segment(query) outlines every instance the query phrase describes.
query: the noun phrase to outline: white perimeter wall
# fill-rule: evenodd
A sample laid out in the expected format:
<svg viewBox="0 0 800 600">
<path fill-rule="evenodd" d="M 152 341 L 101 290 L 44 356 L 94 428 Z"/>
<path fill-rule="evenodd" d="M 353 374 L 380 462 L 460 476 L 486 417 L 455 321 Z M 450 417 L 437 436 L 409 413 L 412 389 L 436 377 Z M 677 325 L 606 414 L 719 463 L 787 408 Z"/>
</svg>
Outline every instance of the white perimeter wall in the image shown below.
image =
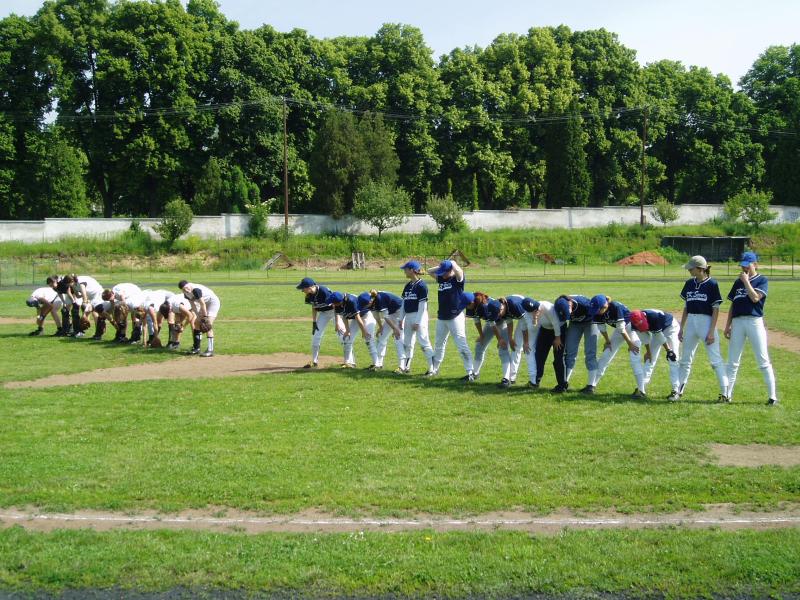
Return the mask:
<svg viewBox="0 0 800 600">
<path fill-rule="evenodd" d="M 600 226 L 613 222 L 628 224 L 639 224 L 640 212 L 639 207 L 606 207 L 602 208 L 528 209 L 509 211 L 478 211 L 465 213 L 464 217 L 471 230 L 491 230 L 505 228 L 560 228 L 573 229 Z M 42 221 L 0 221 L 0 241 L 15 241 L 27 243 L 50 241 L 72 236 L 90 236 L 107 237 L 128 230 L 132 218 L 94 219 L 46 219 Z M 289 215 L 289 227 L 293 232 L 302 234 L 341 233 L 356 234 L 375 234 L 376 230 L 348 216 L 338 220 L 324 215 Z M 219 216 L 198 216 L 194 218 L 189 234 L 208 239 L 239 237 L 246 234 L 249 216 L 240 214 L 224 214 Z M 679 205 L 678 210 L 680 215 L 675 224 L 702 224 L 722 214 L 721 205 Z M 403 226 L 389 230 L 411 233 L 437 230 L 434 221 L 427 215 L 412 215 Z M 774 223 L 791 223 L 800 221 L 800 207 L 771 206 L 777 214 Z M 156 235 L 153 229 L 160 219 L 139 219 L 142 228 Z M 284 215 L 270 215 L 269 228 L 281 228 L 284 223 Z M 645 217 L 652 223 L 651 207 L 645 207 Z"/>
</svg>

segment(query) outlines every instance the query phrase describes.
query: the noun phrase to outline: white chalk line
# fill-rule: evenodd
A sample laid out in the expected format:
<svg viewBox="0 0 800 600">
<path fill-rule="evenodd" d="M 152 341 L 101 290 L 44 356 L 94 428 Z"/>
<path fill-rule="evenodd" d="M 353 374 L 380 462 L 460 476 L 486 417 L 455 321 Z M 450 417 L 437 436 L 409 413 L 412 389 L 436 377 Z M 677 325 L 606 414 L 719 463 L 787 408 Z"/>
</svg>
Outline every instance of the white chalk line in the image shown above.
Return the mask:
<svg viewBox="0 0 800 600">
<path fill-rule="evenodd" d="M 131 516 L 88 515 L 0 512 L 0 521 L 41 521 L 102 523 L 117 524 L 239 526 L 271 526 L 311 528 L 316 527 L 395 527 L 412 528 L 463 527 L 505 528 L 526 527 L 608 527 L 655 526 L 719 526 L 800 525 L 800 516 L 703 517 L 699 516 L 667 516 L 650 518 L 632 517 L 600 518 L 584 518 L 574 517 L 554 518 L 550 517 L 515 519 L 372 519 L 322 518 L 318 519 L 275 517 L 241 517 L 233 518 L 219 517 Z"/>
</svg>

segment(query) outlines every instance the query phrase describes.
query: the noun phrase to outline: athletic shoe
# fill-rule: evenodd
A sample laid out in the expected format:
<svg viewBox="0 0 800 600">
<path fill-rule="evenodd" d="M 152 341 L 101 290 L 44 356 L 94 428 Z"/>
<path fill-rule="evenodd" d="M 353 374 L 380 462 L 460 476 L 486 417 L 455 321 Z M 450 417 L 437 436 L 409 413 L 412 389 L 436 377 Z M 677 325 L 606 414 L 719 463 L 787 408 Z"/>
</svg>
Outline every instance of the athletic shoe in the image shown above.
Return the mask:
<svg viewBox="0 0 800 600">
<path fill-rule="evenodd" d="M 123 336 L 118 338 L 117 339 L 116 337 L 114 341 L 123 344 L 130 343 L 130 341 L 127 337 Z"/>
<path fill-rule="evenodd" d="M 30 336 L 37 336 L 42 334 L 43 330 L 43 328 L 39 328 L 33 331 L 28 334 Z"/>
<path fill-rule="evenodd" d="M 559 384 L 552 388 L 551 388 L 550 392 L 553 393 L 559 394 L 563 393 L 567 391 L 567 387 Z"/>
<path fill-rule="evenodd" d="M 509 388 L 511 384 L 509 380 L 505 378 L 504 377 L 498 385 L 499 388 L 505 389 Z"/>
<path fill-rule="evenodd" d="M 212 357 L 214 356 L 214 352 L 212 351 L 206 351 L 200 354 L 199 355 L 199 356 L 204 357 Z"/>
<path fill-rule="evenodd" d="M 778 399 L 774 398 L 770 398 L 767 402 L 767 406 L 775 406 L 779 404 L 779 403 Z"/>
<path fill-rule="evenodd" d="M 177 350 L 180 348 L 180 344 L 176 342 L 170 342 L 169 344 L 168 342 L 167 349 L 170 350 Z"/>
<path fill-rule="evenodd" d="M 539 388 L 539 384 L 531 381 L 529 381 L 527 385 L 528 385 L 528 387 L 533 389 L 537 389 Z"/>
<path fill-rule="evenodd" d="M 631 393 L 631 398 L 636 399 L 643 399 L 647 397 L 646 394 L 637 388 L 636 388 L 632 394 Z"/>
<path fill-rule="evenodd" d="M 192 348 L 188 353 L 191 355 L 199 355 L 201 351 L 200 352 L 200 348 Z"/>
<path fill-rule="evenodd" d="M 308 363 L 303 366 L 304 369 L 311 369 L 318 368 L 318 363 L 313 361 Z"/>
<path fill-rule="evenodd" d="M 74 337 L 78 338 L 82 338 L 85 337 L 85 333 L 81 331 L 75 333 Z"/>
<path fill-rule="evenodd" d="M 594 395 L 595 393 L 595 386 L 593 385 L 587 384 L 585 387 L 580 390 L 580 393 L 587 395 Z"/>
<path fill-rule="evenodd" d="M 340 365 L 340 368 L 345 369 L 355 369 L 356 367 L 356 365 L 352 363 L 344 363 Z"/>
<path fill-rule="evenodd" d="M 365 368 L 365 370 L 372 371 L 382 370 L 384 368 L 381 366 L 372 364 L 372 365 L 369 366 Z"/>
<path fill-rule="evenodd" d="M 436 375 L 435 371 L 428 369 L 423 375 L 423 376 L 428 377 L 433 377 Z"/>
<path fill-rule="evenodd" d="M 672 402 L 676 402 L 680 400 L 681 396 L 678 390 L 672 390 L 670 394 L 666 398 L 667 400 Z"/>
<path fill-rule="evenodd" d="M 731 398 L 722 394 L 721 393 L 718 397 L 717 402 L 727 404 L 731 403 Z"/>
<path fill-rule="evenodd" d="M 97 341 L 102 340 L 102 335 L 100 335 L 94 334 L 91 339 Z"/>
<path fill-rule="evenodd" d="M 509 381 L 510 385 L 514 385 L 516 383 L 516 379 L 510 379 Z"/>
<path fill-rule="evenodd" d="M 65 331 L 61 329 L 58 329 L 53 335 L 53 337 L 66 337 L 66 335 L 67 335 Z"/>
<path fill-rule="evenodd" d="M 409 370 L 401 367 L 397 367 L 393 372 L 393 373 L 398 374 L 408 374 L 409 372 Z"/>
<path fill-rule="evenodd" d="M 470 372 L 461 378 L 460 381 L 462 381 L 466 383 L 475 381 L 475 377 L 474 373 Z"/>
</svg>

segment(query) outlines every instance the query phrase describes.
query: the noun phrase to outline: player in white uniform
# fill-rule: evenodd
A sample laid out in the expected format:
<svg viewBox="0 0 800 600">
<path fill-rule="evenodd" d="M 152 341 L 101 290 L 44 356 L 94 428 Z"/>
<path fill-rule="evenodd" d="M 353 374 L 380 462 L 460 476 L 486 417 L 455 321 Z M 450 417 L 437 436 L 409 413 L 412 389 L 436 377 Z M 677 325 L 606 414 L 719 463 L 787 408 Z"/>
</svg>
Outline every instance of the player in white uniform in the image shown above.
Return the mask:
<svg viewBox="0 0 800 600">
<path fill-rule="evenodd" d="M 133 308 L 135 317 L 139 322 L 142 329 L 142 339 L 143 347 L 161 347 L 161 342 L 159 336 L 163 316 L 159 309 L 163 305 L 175 294 L 166 290 L 143 290 L 142 295 L 136 297 L 137 301 Z"/>
<path fill-rule="evenodd" d="M 81 318 L 85 319 L 91 316 L 95 325 L 95 333 L 92 339 L 100 339 L 105 329 L 105 321 L 100 319 L 93 308 L 102 301 L 103 288 L 94 277 L 72 274 L 64 278 L 68 286 L 66 295 L 72 308 L 72 319 L 76 329 L 74 337 L 84 337 L 84 332 L 78 330 L 77 323 Z"/>
<path fill-rule="evenodd" d="M 214 354 L 214 337 L 213 324 L 218 314 L 220 306 L 220 301 L 216 294 L 208 287 L 183 280 L 177 286 L 183 291 L 183 295 L 189 300 L 196 317 L 193 324 L 193 347 L 190 353 L 211 358 Z M 207 337 L 207 350 L 201 354 L 200 347 L 203 329 Z"/>
<path fill-rule="evenodd" d="M 103 291 L 101 296 L 103 303 L 99 304 L 94 307 L 99 316 L 104 318 L 111 319 L 117 331 L 114 340 L 115 342 L 126 343 L 130 340 L 127 337 L 127 312 L 125 309 L 125 304 L 127 299 L 134 296 L 140 295 L 142 291 L 138 286 L 132 283 L 120 283 L 109 289 Z"/>
<path fill-rule="evenodd" d="M 26 302 L 27 306 L 37 309 L 36 325 L 36 329 L 28 335 L 33 336 L 42 335 L 44 322 L 47 315 L 50 314 L 56 326 L 56 335 L 62 328 L 61 320 L 58 314 L 62 305 L 61 300 L 58 294 L 51 286 L 38 288 L 33 291 Z"/>
<path fill-rule="evenodd" d="M 420 263 L 414 260 L 410 260 L 401 267 L 409 281 L 405 286 L 402 293 L 403 303 L 403 339 L 405 358 L 405 364 L 403 368 L 403 373 L 409 374 L 416 340 L 418 341 L 427 360 L 428 368 L 425 374 L 430 375 L 433 371 L 433 362 L 434 352 L 429 337 L 428 314 L 428 286 L 421 278 L 422 269 Z"/>
<path fill-rule="evenodd" d="M 184 329 L 185 323 L 191 325 L 195 319 L 195 315 L 191 310 L 191 303 L 181 294 L 175 294 L 166 298 L 163 303 L 159 306 L 158 310 L 161 316 L 167 319 L 169 330 L 169 340 L 167 346 L 168 350 L 177 350 L 180 346 L 180 336 Z"/>
<path fill-rule="evenodd" d="M 728 295 L 732 303 L 728 316 L 725 331 L 726 338 L 730 339 L 727 371 L 729 382 L 727 401 L 731 402 L 745 339 L 750 341 L 760 369 L 767 387 L 768 395 L 767 404 L 771 406 L 778 404 L 775 377 L 768 353 L 767 334 L 763 319 L 763 312 L 768 289 L 768 279 L 757 272 L 758 258 L 754 252 L 745 252 L 740 263 L 742 271 L 739 277 L 734 283 Z"/>
<path fill-rule="evenodd" d="M 679 389 L 679 383 L 680 367 L 678 361 L 679 347 L 678 326 L 671 314 L 655 309 L 645 309 L 631 312 L 631 327 L 637 334 L 645 349 L 643 358 L 644 366 L 641 390 L 646 395 L 646 387 L 650 381 L 662 347 L 665 348 L 669 368 L 671 391 L 667 399 L 674 402 L 680 398 Z"/>
<path fill-rule="evenodd" d="M 716 328 L 722 299 L 717 281 L 710 277 L 710 267 L 704 257 L 698 255 L 691 258 L 684 266 L 692 276 L 685 284 L 680 294 L 685 303 L 680 323 L 679 340 L 683 345 L 680 358 L 679 389 L 678 398 L 670 397 L 675 402 L 684 392 L 690 373 L 695 351 L 701 341 L 717 378 L 719 387 L 718 401 L 727 403 L 728 381 L 726 369 L 720 350 L 720 336 Z"/>
</svg>

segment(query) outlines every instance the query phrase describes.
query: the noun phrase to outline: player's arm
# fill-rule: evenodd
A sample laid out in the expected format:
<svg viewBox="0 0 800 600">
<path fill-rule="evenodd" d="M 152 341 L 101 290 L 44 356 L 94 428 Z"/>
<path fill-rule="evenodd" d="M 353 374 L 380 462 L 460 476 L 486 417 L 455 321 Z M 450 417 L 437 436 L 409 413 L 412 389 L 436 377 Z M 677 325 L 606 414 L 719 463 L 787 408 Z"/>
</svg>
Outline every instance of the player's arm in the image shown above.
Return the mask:
<svg viewBox="0 0 800 600">
<path fill-rule="evenodd" d="M 750 299 L 752 303 L 759 303 L 764 296 L 763 292 L 754 289 L 746 272 L 741 272 L 740 279 L 743 283 L 747 293 L 748 298 Z"/>
<path fill-rule="evenodd" d="M 92 307 L 90 305 L 88 298 L 89 297 L 85 283 L 80 283 L 80 293 L 83 300 L 83 310 L 84 314 L 92 311 Z"/>
<path fill-rule="evenodd" d="M 707 345 L 713 344 L 715 340 L 715 335 L 717 323 L 719 315 L 719 304 L 713 305 L 710 326 L 705 339 Z"/>
<path fill-rule="evenodd" d="M 633 339 L 628 333 L 623 319 L 616 324 L 623 338 L 627 344 L 630 352 L 636 354 L 639 352 L 639 348 L 636 345 Z"/>
<path fill-rule="evenodd" d="M 459 266 L 455 260 L 452 260 L 453 269 L 455 276 L 456 281 L 463 281 L 464 277 L 464 273 L 463 269 Z"/>
<path fill-rule="evenodd" d="M 513 319 L 507 319 L 507 325 L 508 337 L 509 345 L 512 351 L 516 351 L 516 345 L 514 339 L 514 323 Z"/>
<path fill-rule="evenodd" d="M 679 341 L 683 342 L 685 328 L 688 317 L 688 311 L 685 304 L 682 312 L 678 336 Z M 712 324 L 711 331 L 713 331 L 714 326 L 713 324 L 716 319 L 712 316 Z"/>
</svg>

